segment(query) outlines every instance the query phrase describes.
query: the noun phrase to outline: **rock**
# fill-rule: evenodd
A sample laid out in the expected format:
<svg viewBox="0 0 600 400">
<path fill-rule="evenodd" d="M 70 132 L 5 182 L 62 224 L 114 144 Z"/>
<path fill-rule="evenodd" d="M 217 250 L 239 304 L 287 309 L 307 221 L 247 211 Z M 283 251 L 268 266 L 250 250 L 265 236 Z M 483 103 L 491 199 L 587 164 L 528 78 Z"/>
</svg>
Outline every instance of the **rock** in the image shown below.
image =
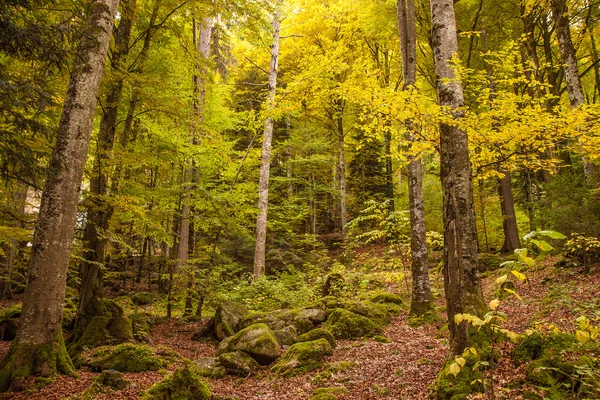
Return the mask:
<svg viewBox="0 0 600 400">
<path fill-rule="evenodd" d="M 162 360 L 154 356 L 151 350 L 147 345 L 139 344 L 126 343 L 115 346 L 105 346 L 94 349 L 83 356 L 83 363 L 95 370 L 100 371 L 108 369 L 113 369 L 122 372 L 132 372 L 155 371 L 165 367 L 166 363 Z"/>
<path fill-rule="evenodd" d="M 335 348 L 337 344 L 336 340 L 330 331 L 326 329 L 322 328 L 317 328 L 299 336 L 298 342 L 305 342 L 312 341 L 323 338 L 328 341 L 332 348 Z"/>
<path fill-rule="evenodd" d="M 289 346 L 294 344 L 299 341 L 297 332 L 295 326 L 288 326 L 284 328 L 279 330 L 274 330 L 273 332 L 279 344 L 283 346 Z"/>
<path fill-rule="evenodd" d="M 132 327 L 133 337 L 138 341 L 152 344 L 152 341 L 150 337 L 150 333 L 151 329 L 147 314 L 141 313 L 136 313 L 129 316 L 131 323 Z"/>
<path fill-rule="evenodd" d="M 199 328 L 196 332 L 192 337 L 192 339 L 197 341 L 202 339 L 211 337 L 215 336 L 215 318 L 213 317 L 206 320 L 202 321 Z"/>
<path fill-rule="evenodd" d="M 332 354 L 332 348 L 327 340 L 323 339 L 319 339 L 314 341 L 297 343 L 291 346 L 282 357 L 280 361 L 271 368 L 271 372 L 285 376 L 291 376 L 305 373 L 316 369 L 320 367 L 325 356 Z"/>
<path fill-rule="evenodd" d="M 345 309 L 359 315 L 361 315 L 370 319 L 377 324 L 382 325 L 388 325 L 391 321 L 391 317 L 385 308 L 386 307 L 378 307 L 378 305 L 368 301 L 363 302 L 357 301 L 350 301 L 345 304 Z"/>
<path fill-rule="evenodd" d="M 101 385 L 110 387 L 117 390 L 123 389 L 130 383 L 124 379 L 122 375 L 119 371 L 113 369 L 103 370 L 97 380 Z"/>
<path fill-rule="evenodd" d="M 366 336 L 370 337 L 382 333 L 382 328 L 370 319 L 347 310 L 338 308 L 330 315 L 325 324 L 324 328 L 328 329 L 336 339 L 347 339 L 358 338 Z"/>
<path fill-rule="evenodd" d="M 224 367 L 219 363 L 217 357 L 204 357 L 194 362 L 198 368 L 200 373 L 202 377 L 217 378 L 221 378 L 226 375 L 226 371 Z"/>
<path fill-rule="evenodd" d="M 218 357 L 219 363 L 224 367 L 228 374 L 238 376 L 242 376 L 246 377 L 257 371 L 260 367 L 258 363 L 247 353 L 239 351 L 222 354 Z"/>
<path fill-rule="evenodd" d="M 247 309 L 241 305 L 230 301 L 226 301 L 219 305 L 215 313 L 215 333 L 218 339 L 222 340 L 227 337 L 233 336 L 239 329 L 238 325 L 248 313 Z"/>
<path fill-rule="evenodd" d="M 278 310 L 273 312 L 272 315 L 285 322 L 286 325 L 293 325 L 299 334 L 305 333 L 313 329 L 317 325 L 325 321 L 326 315 L 323 310 L 317 308 L 315 309 L 298 309 Z"/>
<path fill-rule="evenodd" d="M 268 313 L 261 312 L 259 313 L 253 313 L 249 315 L 245 316 L 239 324 L 239 330 L 243 329 L 255 324 L 259 323 L 263 323 L 269 327 L 273 331 L 282 329 L 288 324 L 283 320 L 273 315 Z"/>
<path fill-rule="evenodd" d="M 372 297 L 371 300 L 373 303 L 390 304 L 395 304 L 399 306 L 404 304 L 404 300 L 398 295 L 390 293 L 384 292 L 385 293 L 380 293 Z"/>
<path fill-rule="evenodd" d="M 142 400 L 211 400 L 211 394 L 207 384 L 201 380 L 201 375 L 198 367 L 192 364 L 187 364 L 186 366 L 176 371 L 153 386 L 142 395 Z"/>
<path fill-rule="evenodd" d="M 244 351 L 254 358 L 259 364 L 266 365 L 272 362 L 280 356 L 280 347 L 273 332 L 267 325 L 260 323 L 248 327 L 240 331 L 232 337 L 227 338 L 220 343 L 217 350 L 217 355 L 237 351 Z"/>
<path fill-rule="evenodd" d="M 21 314 L 21 305 L 17 304 L 1 311 L 0 316 L 0 340 L 7 341 L 12 341 L 16 337 L 16 333 L 18 328 L 18 321 Z"/>
<path fill-rule="evenodd" d="M 140 293 L 135 293 L 131 298 L 132 302 L 136 305 L 140 306 L 152 304 L 153 300 L 153 294 L 148 292 L 138 292 Z"/>
</svg>

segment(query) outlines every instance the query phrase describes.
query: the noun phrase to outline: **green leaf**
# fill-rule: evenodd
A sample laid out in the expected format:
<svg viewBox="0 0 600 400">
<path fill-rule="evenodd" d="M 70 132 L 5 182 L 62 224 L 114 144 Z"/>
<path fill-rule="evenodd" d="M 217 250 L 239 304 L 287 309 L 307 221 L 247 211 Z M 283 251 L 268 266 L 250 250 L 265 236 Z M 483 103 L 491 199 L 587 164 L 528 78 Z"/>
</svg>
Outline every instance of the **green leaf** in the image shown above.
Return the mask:
<svg viewBox="0 0 600 400">
<path fill-rule="evenodd" d="M 543 240 L 538 240 L 532 239 L 531 242 L 532 243 L 538 247 L 541 251 L 546 252 L 550 251 L 554 249 L 554 247 L 550 245 L 550 244 Z"/>
</svg>

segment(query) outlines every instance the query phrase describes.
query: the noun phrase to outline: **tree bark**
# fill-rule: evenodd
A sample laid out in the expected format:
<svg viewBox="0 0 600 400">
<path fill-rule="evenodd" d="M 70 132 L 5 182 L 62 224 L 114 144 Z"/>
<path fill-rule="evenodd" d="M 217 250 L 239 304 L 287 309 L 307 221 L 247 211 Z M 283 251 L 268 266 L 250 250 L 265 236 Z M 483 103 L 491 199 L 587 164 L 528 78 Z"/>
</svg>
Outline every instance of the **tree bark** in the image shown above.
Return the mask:
<svg viewBox="0 0 600 400">
<path fill-rule="evenodd" d="M 511 175 L 509 171 L 503 171 L 504 175 L 499 181 L 499 194 L 501 202 L 501 208 L 503 219 L 504 242 L 500 253 L 512 253 L 516 249 L 521 248 L 514 204 L 514 199 L 511 184 Z"/>
<path fill-rule="evenodd" d="M 451 339 L 450 346 L 451 354 L 460 354 L 469 344 L 468 326 L 464 321 L 457 326 L 454 322 L 455 315 L 464 312 L 479 315 L 481 311 L 486 309 L 477 265 L 478 259 L 470 159 L 468 149 L 468 140 L 466 132 L 455 125 L 440 123 L 440 136 L 441 180 L 443 192 L 444 248 L 444 282 Z M 441 106 L 446 107 L 455 119 L 463 118 L 464 113 L 461 109 L 464 104 L 462 85 L 458 81 L 451 63 L 453 58 L 458 55 L 458 47 L 455 14 L 452 0 L 431 0 L 432 30 L 432 44 L 437 82 L 438 100 Z"/>
<path fill-rule="evenodd" d="M 119 0 L 91 0 L 89 4 L 89 14 L 86 26 L 87 30 L 79 45 L 59 125 L 56 143 L 52 153 L 33 240 L 26 287 L 17 335 L 7 355 L 0 365 L 0 390 L 19 389 L 27 375 L 50 376 L 58 372 L 74 374 L 73 365 L 67 353 L 62 336 L 61 324 L 70 251 L 73 238 L 81 183 L 88 151 L 98 90 L 104 67 L 115 15 Z"/>
<path fill-rule="evenodd" d="M 421 158 L 412 154 L 408 156 L 409 163 L 407 168 L 408 176 L 409 203 L 411 227 L 411 266 L 412 280 L 411 315 L 420 316 L 425 314 L 433 309 L 433 305 L 429 279 L 429 271 L 423 191 L 422 186 L 424 171 Z M 398 26 L 400 38 L 404 82 L 403 89 L 408 90 L 416 84 L 416 21 L 414 0 L 397 0 L 397 6 Z M 411 120 L 406 123 L 407 138 L 410 143 L 415 143 L 414 126 Z"/>
<path fill-rule="evenodd" d="M 347 189 L 346 174 L 345 151 L 345 134 L 343 124 L 343 115 L 344 101 L 338 98 L 335 102 L 336 106 L 335 117 L 334 116 L 338 143 L 338 171 L 339 177 L 338 182 L 339 186 L 340 206 L 340 219 L 342 238 L 342 243 L 345 242 L 347 234 L 347 206 L 346 201 Z"/>
<path fill-rule="evenodd" d="M 84 238 L 84 261 L 82 266 L 80 295 L 79 314 L 83 314 L 88 303 L 92 297 L 102 297 L 101 265 L 103 264 L 107 240 L 102 236 L 108 228 L 112 212 L 103 197 L 108 193 L 109 176 L 106 169 L 114 145 L 118 115 L 118 111 L 122 96 L 124 80 L 124 76 L 121 65 L 128 53 L 130 37 L 136 10 L 136 0 L 127 0 L 122 3 L 122 18 L 114 33 L 114 48 L 111 59 L 111 66 L 115 77 L 109 86 L 101 119 L 97 142 L 97 151 L 90 180 L 90 189 L 87 208 L 86 206 L 87 220 Z"/>
<path fill-rule="evenodd" d="M 272 23 L 273 33 L 273 43 L 271 49 L 271 58 L 268 83 L 268 95 L 266 107 L 267 119 L 266 117 L 263 139 L 259 185 L 258 213 L 256 229 L 256 243 L 254 261 L 254 277 L 257 278 L 265 274 L 265 263 L 267 220 L 268 198 L 271 156 L 271 147 L 273 134 L 274 120 L 272 115 L 272 111 L 275 106 L 275 99 L 278 70 L 278 64 L 280 41 L 280 19 L 279 12 L 275 12 Z"/>
</svg>

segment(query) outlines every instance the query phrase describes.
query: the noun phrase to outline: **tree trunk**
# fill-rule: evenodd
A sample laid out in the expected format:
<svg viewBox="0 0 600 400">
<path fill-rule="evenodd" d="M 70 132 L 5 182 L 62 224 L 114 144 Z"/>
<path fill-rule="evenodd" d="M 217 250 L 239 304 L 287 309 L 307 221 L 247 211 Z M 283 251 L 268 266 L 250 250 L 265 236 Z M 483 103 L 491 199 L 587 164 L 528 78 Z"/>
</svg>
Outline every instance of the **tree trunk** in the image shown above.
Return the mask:
<svg viewBox="0 0 600 400">
<path fill-rule="evenodd" d="M 109 86 L 101 119 L 97 142 L 97 150 L 90 181 L 90 189 L 87 208 L 86 206 L 87 220 L 84 238 L 84 261 L 82 266 L 80 295 L 79 314 L 83 314 L 88 303 L 92 297 L 102 297 L 101 265 L 104 261 L 104 255 L 107 242 L 103 235 L 108 228 L 112 212 L 104 199 L 108 191 L 108 174 L 105 169 L 113 149 L 117 123 L 119 106 L 122 96 L 124 77 L 121 65 L 129 51 L 130 36 L 136 9 L 136 0 L 127 0 L 122 3 L 122 16 L 119 25 L 115 30 L 114 35 L 115 44 L 111 59 L 111 66 L 116 78 Z"/>
<path fill-rule="evenodd" d="M 87 31 L 80 42 L 63 108 L 55 145 L 52 153 L 33 240 L 26 287 L 17 336 L 1 365 L 0 378 L 0 390 L 19 389 L 27 375 L 50 376 L 58 372 L 73 374 L 74 368 L 64 344 L 61 326 L 70 251 L 73 238 L 81 183 L 88 151 L 98 90 L 103 71 L 114 19 L 119 0 L 94 0 L 89 3 L 89 15 L 86 25 Z"/>
<path fill-rule="evenodd" d="M 500 253 L 512 253 L 516 249 L 521 248 L 521 245 L 519 236 L 511 184 L 511 175 L 509 171 L 504 171 L 504 176 L 499 181 L 499 194 L 501 202 L 501 207 L 503 219 L 504 242 Z"/>
<path fill-rule="evenodd" d="M 444 247 L 444 282 L 451 339 L 450 346 L 451 354 L 460 354 L 469 344 L 468 326 L 464 321 L 457 326 L 454 322 L 454 315 L 464 312 L 479 315 L 481 311 L 486 309 L 477 264 L 478 259 L 471 172 L 467 133 L 457 126 L 440 123 L 440 136 L 441 180 L 443 193 Z M 438 100 L 441 106 L 446 107 L 455 119 L 463 118 L 464 112 L 460 109 L 464 103 L 462 85 L 457 80 L 452 64 L 452 58 L 458 54 L 458 47 L 455 14 L 452 0 L 431 0 L 432 30 L 432 43 L 437 81 Z"/>
<path fill-rule="evenodd" d="M 343 123 L 344 103 L 343 99 L 338 99 L 334 101 L 336 107 L 334 120 L 337 135 L 338 147 L 338 185 L 340 200 L 340 228 L 342 235 L 342 242 L 345 242 L 347 233 L 347 208 L 346 201 L 347 189 L 346 174 L 345 151 L 345 135 Z"/>
<path fill-rule="evenodd" d="M 424 171 L 421 159 L 412 155 L 408 156 L 409 163 L 407 168 L 408 178 L 409 203 L 411 227 L 411 264 L 412 282 L 411 315 L 420 316 L 425 314 L 433 309 L 433 305 L 429 279 L 429 270 L 423 192 L 422 186 Z M 398 0 L 397 5 L 398 26 L 400 37 L 403 72 L 404 83 L 403 89 L 408 90 L 416 84 L 416 22 L 414 0 Z M 407 140 L 412 143 L 416 141 L 414 133 L 414 126 L 411 120 L 406 122 Z"/>
<path fill-rule="evenodd" d="M 268 198 L 269 183 L 271 156 L 271 146 L 273 134 L 274 120 L 272 116 L 272 111 L 275 106 L 275 98 L 277 81 L 280 35 L 280 27 L 279 12 L 275 12 L 272 23 L 273 31 L 273 43 L 271 49 L 271 58 L 269 74 L 268 93 L 266 108 L 267 117 L 265 123 L 262 152 L 261 157 L 261 164 L 259 184 L 259 194 L 258 205 L 259 211 L 257 219 L 256 232 L 256 242 L 254 262 L 254 276 L 257 278 L 265 274 L 265 263 L 267 220 Z"/>
</svg>

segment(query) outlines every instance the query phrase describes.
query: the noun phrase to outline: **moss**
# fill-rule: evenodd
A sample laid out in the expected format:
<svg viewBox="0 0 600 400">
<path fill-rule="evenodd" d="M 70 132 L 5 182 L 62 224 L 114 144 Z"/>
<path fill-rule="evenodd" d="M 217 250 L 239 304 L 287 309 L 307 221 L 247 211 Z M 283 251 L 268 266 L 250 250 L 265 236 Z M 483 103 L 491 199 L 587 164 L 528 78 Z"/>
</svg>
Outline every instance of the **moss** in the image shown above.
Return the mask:
<svg viewBox="0 0 600 400">
<path fill-rule="evenodd" d="M 467 357 L 466 364 L 461 370 L 455 378 L 452 374 L 448 374 L 447 368 L 453 363 L 453 360 L 446 362 L 446 363 L 438 375 L 436 382 L 436 390 L 438 400 L 466 400 L 469 394 L 473 393 L 481 389 L 481 385 L 476 383 L 472 385 L 472 382 L 482 379 L 482 374 L 478 371 L 473 371 L 472 367 L 476 362 L 474 357 Z"/>
<path fill-rule="evenodd" d="M 324 326 L 327 329 L 332 333 L 335 338 L 340 339 L 348 339 L 364 337 L 364 336 L 371 337 L 382 332 L 382 328 L 372 320 L 368 318 L 343 309 L 336 309 L 328 318 Z"/>
<path fill-rule="evenodd" d="M 108 370 L 104 370 L 96 380 L 101 385 L 110 387 L 117 390 L 125 388 L 129 383 L 126 379 L 125 380 L 120 372 L 115 370 L 110 369 Z"/>
<path fill-rule="evenodd" d="M 219 363 L 224 367 L 228 374 L 233 375 L 246 377 L 255 372 L 260 368 L 259 364 L 248 354 L 237 350 L 236 352 L 226 353 L 219 356 L 218 359 Z"/>
<path fill-rule="evenodd" d="M 347 393 L 347 389 L 343 387 L 331 387 L 327 388 L 318 388 L 313 391 L 311 398 L 311 400 L 319 400 L 338 399 L 337 395 L 343 395 Z"/>
<path fill-rule="evenodd" d="M 368 301 L 361 302 L 359 301 L 350 301 L 345 304 L 345 309 L 356 314 L 361 315 L 370 319 L 374 322 L 379 325 L 388 325 L 391 321 L 391 317 L 385 308 L 386 307 L 379 307 L 373 303 Z"/>
<path fill-rule="evenodd" d="M 404 304 L 404 300 L 398 295 L 384 292 L 385 293 L 380 293 L 372 297 L 371 300 L 374 303 L 382 303 L 386 304 L 386 303 L 398 305 L 399 306 Z"/>
<path fill-rule="evenodd" d="M 93 369 L 101 371 L 107 369 L 113 369 L 122 372 L 132 372 L 157 371 L 167 365 L 164 361 L 154 356 L 151 349 L 146 345 L 127 343 L 115 346 L 106 346 L 97 348 L 84 355 L 84 364 L 89 366 Z"/>
<path fill-rule="evenodd" d="M 547 335 L 542 335 L 535 331 L 534 333 L 523 338 L 519 343 L 513 353 L 513 358 L 516 365 L 538 359 L 546 355 L 558 354 L 562 351 L 571 349 L 577 342 L 576 338 L 572 335 L 562 333 Z"/>
<path fill-rule="evenodd" d="M 495 254 L 485 253 L 479 253 L 478 264 L 480 272 L 484 272 L 491 271 L 495 270 L 499 268 L 503 261 L 500 257 Z"/>
<path fill-rule="evenodd" d="M 440 321 L 439 315 L 435 311 L 431 310 L 421 315 L 417 316 L 410 316 L 408 320 L 408 325 L 414 328 L 428 324 L 434 324 Z"/>
<path fill-rule="evenodd" d="M 154 300 L 153 299 L 153 294 L 148 292 L 138 292 L 140 293 L 136 293 L 131 297 L 131 301 L 136 305 L 141 306 L 152 304 Z"/>
<path fill-rule="evenodd" d="M 10 389 L 14 390 L 18 390 L 22 389 L 25 378 L 32 376 L 48 378 L 60 373 L 72 376 L 76 376 L 73 364 L 66 350 L 66 348 L 61 331 L 54 341 L 39 345 L 33 345 L 20 342 L 16 340 L 12 343 L 8 353 L 2 361 L 0 365 L 0 391 L 4 392 Z"/>
<path fill-rule="evenodd" d="M 269 364 L 279 357 L 280 353 L 280 348 L 274 333 L 264 324 L 256 324 L 242 330 L 233 336 L 226 339 L 221 342 L 217 350 L 217 355 L 235 351 L 243 351 L 251 355 L 259 364 L 264 365 Z"/>
<path fill-rule="evenodd" d="M 149 342 L 150 338 L 151 327 L 149 322 L 148 315 L 143 313 L 135 313 L 129 316 L 130 322 L 131 320 L 132 334 L 135 339 L 140 342 Z"/>
<path fill-rule="evenodd" d="M 11 306 L 0 311 L 0 339 L 6 341 L 11 341 L 16 337 L 16 333 L 18 328 L 18 320 L 20 316 L 21 312 L 21 304 L 16 304 Z"/>
<path fill-rule="evenodd" d="M 343 372 L 349 369 L 354 368 L 358 366 L 355 362 L 347 361 L 343 361 L 339 362 L 329 363 L 313 378 L 313 382 L 317 384 L 322 383 L 332 378 L 334 373 Z"/>
<path fill-rule="evenodd" d="M 285 376 L 292 376 L 307 373 L 320 367 L 325 356 L 332 354 L 332 349 L 328 341 L 324 339 L 319 339 L 314 341 L 297 343 L 290 347 L 282 357 L 280 361 L 270 370 L 274 373 Z"/>
<path fill-rule="evenodd" d="M 173 399 L 182 400 L 208 400 L 212 397 L 210 391 L 206 383 L 201 380 L 201 375 L 199 369 L 192 364 L 187 364 L 186 366 L 178 370 L 150 388 L 142 395 L 142 400 L 169 400 Z"/>
<path fill-rule="evenodd" d="M 392 316 L 401 314 L 403 309 L 399 305 L 391 303 L 385 303 L 381 304 L 376 304 L 377 306 L 384 307 L 388 314 Z"/>
<path fill-rule="evenodd" d="M 299 341 L 299 338 L 295 326 L 288 326 L 282 329 L 273 331 L 278 343 L 283 346 L 287 346 L 292 345 Z"/>
<path fill-rule="evenodd" d="M 226 374 L 226 369 L 218 362 L 217 358 L 213 357 L 203 357 L 195 362 L 199 370 L 199 374 L 204 377 L 213 378 L 223 378 Z"/>
<path fill-rule="evenodd" d="M 337 344 L 336 340 L 330 331 L 326 329 L 322 328 L 318 328 L 310 331 L 298 337 L 298 342 L 304 342 L 313 341 L 322 338 L 328 341 L 332 348 L 335 348 Z"/>
<path fill-rule="evenodd" d="M 226 301 L 218 306 L 215 312 L 215 332 L 219 340 L 232 336 L 238 331 L 238 326 L 242 320 L 248 313 L 245 307 L 234 302 Z"/>
<path fill-rule="evenodd" d="M 381 343 L 391 343 L 392 341 L 388 338 L 384 336 L 379 335 L 375 335 L 373 338 L 374 341 Z"/>
<path fill-rule="evenodd" d="M 337 400 L 338 398 L 335 394 L 331 393 L 318 393 L 320 394 L 315 394 L 310 397 L 310 400 Z"/>
</svg>

